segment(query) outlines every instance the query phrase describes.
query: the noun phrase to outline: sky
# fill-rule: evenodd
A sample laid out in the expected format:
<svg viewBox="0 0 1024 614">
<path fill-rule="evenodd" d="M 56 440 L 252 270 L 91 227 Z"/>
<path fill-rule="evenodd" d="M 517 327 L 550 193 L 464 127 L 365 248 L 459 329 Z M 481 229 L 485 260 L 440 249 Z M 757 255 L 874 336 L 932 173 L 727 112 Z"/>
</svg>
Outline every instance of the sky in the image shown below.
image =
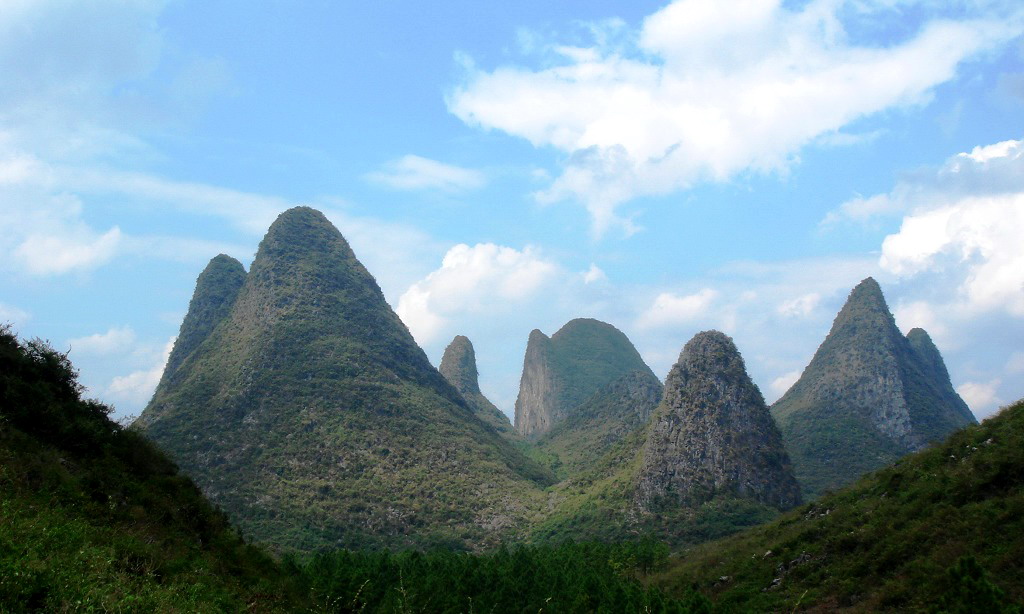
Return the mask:
<svg viewBox="0 0 1024 614">
<path fill-rule="evenodd" d="M 201 270 L 219 252 L 250 265 L 263 234 L 279 212 L 300 204 L 321 209 L 343 233 L 435 366 L 454 335 L 465 334 L 475 344 L 483 393 L 511 416 L 530 330 L 552 334 L 573 317 L 596 317 L 625 331 L 657 375 L 664 378 L 686 341 L 701 330 L 718 329 L 732 336 L 768 403 L 780 397 L 807 365 L 853 286 L 868 275 L 877 278 L 902 331 L 923 326 L 944 355 L 954 386 L 980 419 L 1024 395 L 1024 6 L 1012 0 L 736 0 L 500 2 L 137 0 L 110 1 L 0 0 L 0 318 L 24 338 L 45 338 L 74 361 L 91 396 L 111 405 L 119 418 L 140 413 L 156 386 Z"/>
</svg>

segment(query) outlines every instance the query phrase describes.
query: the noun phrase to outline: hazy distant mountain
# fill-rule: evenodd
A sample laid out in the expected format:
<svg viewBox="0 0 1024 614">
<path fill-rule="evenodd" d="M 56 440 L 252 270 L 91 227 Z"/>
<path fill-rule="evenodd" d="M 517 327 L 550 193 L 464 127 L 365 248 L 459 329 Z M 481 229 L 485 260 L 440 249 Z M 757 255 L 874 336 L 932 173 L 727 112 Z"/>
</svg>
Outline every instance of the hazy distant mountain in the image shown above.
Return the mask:
<svg viewBox="0 0 1024 614">
<path fill-rule="evenodd" d="M 655 412 L 643 453 L 643 462 L 637 481 L 637 497 L 643 507 L 654 510 L 667 506 L 696 505 L 722 497 L 746 498 L 780 509 L 787 509 L 800 503 L 800 492 L 778 430 L 758 389 L 749 378 L 743 361 L 731 338 L 717 331 L 706 331 L 698 334 L 686 344 L 666 381 L 664 398 Z"/>
<path fill-rule="evenodd" d="M 489 401 L 482 393 L 479 386 L 476 359 L 473 345 L 467 337 L 458 334 L 446 348 L 438 370 L 445 378 L 463 397 L 477 416 L 503 434 L 510 435 L 514 433 L 512 425 L 507 416 Z"/>
<path fill-rule="evenodd" d="M 198 340 L 182 344 L 176 370 L 168 373 L 139 421 L 148 436 L 163 446 L 214 502 L 223 507 L 247 534 L 270 543 L 308 549 L 330 546 L 451 544 L 466 548 L 496 541 L 520 526 L 548 473 L 520 453 L 476 416 L 463 398 L 429 362 L 339 232 L 317 210 L 301 207 L 286 211 L 272 224 L 240 289 L 232 291 L 237 275 L 214 275 L 235 265 L 218 256 L 199 280 L 192 309 L 222 300 L 231 309 L 208 309 L 186 316 L 181 337 Z"/>
<path fill-rule="evenodd" d="M 560 422 L 570 416 L 573 410 L 601 389 L 628 374 L 637 371 L 655 377 L 628 338 L 613 326 L 593 319 L 576 319 L 569 322 L 549 338 L 538 330 L 532 331 L 529 336 L 518 398 L 515 407 L 515 429 L 522 435 L 534 439 L 548 432 Z"/>
<path fill-rule="evenodd" d="M 885 466 L 905 454 L 942 439 L 954 430 L 977 421 L 953 388 L 939 352 L 923 330 L 915 328 L 906 338 L 900 333 L 876 281 L 868 277 L 855 288 L 835 320 L 831 330 L 798 381 L 772 408 L 806 497 L 814 498 L 827 489 L 844 485 L 864 473 Z"/>
</svg>

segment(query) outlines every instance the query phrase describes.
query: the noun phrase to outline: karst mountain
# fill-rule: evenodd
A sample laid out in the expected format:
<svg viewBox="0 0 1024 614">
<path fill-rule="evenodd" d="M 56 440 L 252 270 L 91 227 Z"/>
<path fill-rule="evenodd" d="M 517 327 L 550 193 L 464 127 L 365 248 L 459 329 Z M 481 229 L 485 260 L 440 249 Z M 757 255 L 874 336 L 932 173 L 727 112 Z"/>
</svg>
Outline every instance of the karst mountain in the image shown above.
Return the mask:
<svg viewBox="0 0 1024 614">
<path fill-rule="evenodd" d="M 789 509 L 801 501 L 800 492 L 778 430 L 759 390 L 747 374 L 743 360 L 731 338 L 718 331 L 707 331 L 698 334 L 686 344 L 667 378 L 663 400 L 655 412 L 643 451 L 643 460 L 637 482 L 637 498 L 646 509 L 658 509 L 666 506 L 695 505 L 723 497 L 751 499 L 778 509 Z"/>
<path fill-rule="evenodd" d="M 805 496 L 811 498 L 848 483 L 868 471 L 881 468 L 907 453 L 943 439 L 952 432 L 977 421 L 952 386 L 942 357 L 924 329 L 913 329 L 906 337 L 899 331 L 876 280 L 867 278 L 854 288 L 836 318 L 830 332 L 797 382 L 770 408 L 780 428 Z"/>
<path fill-rule="evenodd" d="M 170 361 L 155 395 L 137 422 L 247 534 L 276 546 L 309 550 L 327 546 L 421 546 L 443 544 L 472 549 L 498 540 L 521 527 L 531 502 L 550 475 L 519 452 L 476 414 L 462 395 L 430 363 L 338 230 L 319 211 L 300 206 L 281 213 L 263 239 L 249 272 L 224 255 L 214 259 L 200 277 Z"/>
<path fill-rule="evenodd" d="M 470 340 L 462 335 L 457 335 L 445 350 L 438 370 L 445 378 L 463 397 L 477 416 L 484 422 L 490 425 L 504 435 L 513 435 L 514 431 L 509 418 L 484 396 L 480 389 L 475 350 Z"/>
<path fill-rule="evenodd" d="M 589 318 L 571 320 L 549 338 L 537 329 L 531 332 L 526 350 L 519 394 L 516 403 L 516 431 L 528 439 L 561 477 L 567 477 L 591 466 L 621 440 L 646 424 L 661 397 L 661 384 L 626 335 L 610 324 Z"/>
</svg>

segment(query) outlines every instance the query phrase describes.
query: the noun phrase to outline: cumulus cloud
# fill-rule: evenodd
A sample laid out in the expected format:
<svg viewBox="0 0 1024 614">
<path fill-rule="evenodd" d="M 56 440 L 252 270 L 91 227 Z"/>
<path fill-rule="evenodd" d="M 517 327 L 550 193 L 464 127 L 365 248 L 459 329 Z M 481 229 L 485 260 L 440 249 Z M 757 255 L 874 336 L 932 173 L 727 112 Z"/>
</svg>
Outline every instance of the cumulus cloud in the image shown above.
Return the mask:
<svg viewBox="0 0 1024 614">
<path fill-rule="evenodd" d="M 636 325 L 642 329 L 647 329 L 669 327 L 687 324 L 707 314 L 712 304 L 718 296 L 718 292 L 709 288 L 705 288 L 696 293 L 682 296 L 669 292 L 659 294 L 648 309 L 641 313 L 637 320 Z"/>
<path fill-rule="evenodd" d="M 544 49 L 539 68 L 504 65 L 488 72 L 466 61 L 467 76 L 448 96 L 448 110 L 471 126 L 503 131 L 540 147 L 552 147 L 569 155 L 564 169 L 549 187 L 536 194 L 540 201 L 576 200 L 587 206 L 598 234 L 617 224 L 631 231 L 632 225 L 618 211 L 621 204 L 637 196 L 668 193 L 704 180 L 723 181 L 745 171 L 770 172 L 786 168 L 801 148 L 861 118 L 888 109 L 928 102 L 934 87 L 955 77 L 960 62 L 1007 42 L 1022 31 L 1022 13 L 954 20 L 934 14 L 904 40 L 882 45 L 855 42 L 844 20 L 856 18 L 855 30 L 885 29 L 884 19 L 872 22 L 873 3 L 858 3 L 854 12 L 842 2 L 815 1 L 793 10 L 778 0 L 747 0 L 726 15 L 719 4 L 708 0 L 678 0 L 646 18 L 638 31 L 616 36 L 594 36 L 590 46 L 530 45 Z M 609 28 L 591 28 L 606 35 Z"/>
<path fill-rule="evenodd" d="M 8 323 L 19 325 L 24 323 L 31 319 L 31 314 L 24 310 L 8 304 L 0 303 L 0 325 Z"/>
<path fill-rule="evenodd" d="M 602 269 L 600 269 L 597 265 L 592 263 L 589 270 L 583 273 L 583 278 L 585 284 L 590 284 L 608 280 L 607 276 Z"/>
<path fill-rule="evenodd" d="M 772 396 L 765 400 L 769 403 L 774 403 L 774 401 L 782 397 L 799 379 L 802 373 L 798 369 L 784 374 L 772 380 L 769 387 L 770 392 Z"/>
<path fill-rule="evenodd" d="M 913 185 L 904 184 L 887 197 L 901 201 L 909 212 L 904 216 L 899 231 L 886 237 L 882 245 L 880 266 L 901 277 L 910 278 L 926 274 L 935 276 L 946 285 L 953 285 L 960 307 L 972 312 L 1004 311 L 1014 316 L 1024 316 L 1024 252 L 1019 238 L 1024 232 L 1024 141 L 1005 141 L 953 156 L 933 177 L 923 177 Z"/>
<path fill-rule="evenodd" d="M 112 327 L 107 332 L 71 339 L 68 343 L 75 354 L 106 355 L 126 352 L 135 343 L 136 337 L 134 330 L 130 326 Z"/>
<path fill-rule="evenodd" d="M 473 245 L 460 244 L 452 247 L 445 255 L 439 268 L 411 286 L 399 299 L 396 311 L 406 325 L 422 345 L 433 341 L 453 316 L 461 314 L 486 314 L 490 317 L 499 317 L 532 298 L 562 273 L 559 267 L 529 246 L 521 250 L 489 243 Z"/>
<path fill-rule="evenodd" d="M 367 175 L 368 180 L 399 190 L 415 190 L 434 189 L 450 192 L 468 191 L 482 187 L 486 181 L 484 174 L 479 171 L 452 165 L 414 155 L 407 155 L 387 163 L 381 170 Z"/>
<path fill-rule="evenodd" d="M 1002 402 L 998 394 L 998 389 L 1002 381 L 997 378 L 986 382 L 966 382 L 957 387 L 956 391 L 977 416 L 984 416 L 993 412 Z"/>
<path fill-rule="evenodd" d="M 821 295 L 816 292 L 811 292 L 790 300 L 783 301 L 777 308 L 777 312 L 781 315 L 788 317 L 806 317 L 817 307 L 821 299 Z"/>
<path fill-rule="evenodd" d="M 104 391 L 104 395 L 118 404 L 124 404 L 134 411 L 141 410 L 150 399 L 161 378 L 164 368 L 173 348 L 175 338 L 171 337 L 164 346 L 158 362 L 148 368 L 135 371 L 126 375 L 114 377 Z"/>
</svg>

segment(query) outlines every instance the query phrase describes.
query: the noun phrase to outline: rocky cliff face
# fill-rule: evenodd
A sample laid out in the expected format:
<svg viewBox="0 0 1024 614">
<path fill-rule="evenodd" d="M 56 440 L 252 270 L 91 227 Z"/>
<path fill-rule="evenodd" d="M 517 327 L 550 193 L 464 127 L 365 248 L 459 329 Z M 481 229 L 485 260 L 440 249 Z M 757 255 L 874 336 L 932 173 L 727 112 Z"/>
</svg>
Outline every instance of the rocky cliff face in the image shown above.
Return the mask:
<svg viewBox="0 0 1024 614">
<path fill-rule="evenodd" d="M 902 455 L 939 439 L 975 420 L 952 387 L 941 356 L 924 331 L 917 329 L 905 338 L 898 329 L 876 281 L 868 277 L 855 288 L 835 320 L 832 329 L 797 383 L 772 407 L 805 493 L 811 497 L 849 482 L 864 473 L 890 463 Z"/>
<path fill-rule="evenodd" d="M 400 547 L 459 542 L 471 549 L 500 538 L 523 523 L 533 496 L 549 475 L 479 420 L 462 397 L 429 362 L 338 230 L 319 212 L 302 206 L 285 212 L 271 226 L 243 283 L 225 316 L 205 317 L 201 311 L 187 315 L 211 332 L 181 363 L 170 380 L 158 390 L 138 423 L 247 534 L 277 546 L 311 550 L 322 547 L 382 545 Z"/>
<path fill-rule="evenodd" d="M 742 358 L 729 337 L 717 331 L 699 333 L 686 344 L 666 381 L 663 398 L 655 413 L 643 452 L 642 466 L 637 479 L 636 498 L 641 507 L 650 510 L 681 505 L 695 505 L 718 498 L 745 498 L 785 510 L 800 502 L 800 492 L 779 434 L 760 392 L 747 375 Z"/>
<path fill-rule="evenodd" d="M 508 417 L 489 401 L 482 393 L 479 387 L 478 374 L 474 347 L 467 337 L 459 335 L 446 347 L 438 370 L 445 378 L 463 397 L 477 416 L 484 422 L 490 425 L 503 434 L 513 434 L 513 429 Z"/>
<path fill-rule="evenodd" d="M 591 469 L 615 446 L 637 431 L 645 427 L 662 397 L 662 386 L 660 381 L 649 372 L 633 371 L 601 388 L 579 405 L 564 419 L 537 440 L 535 447 L 550 457 L 557 474 L 562 477 L 570 478 L 581 475 Z"/>
<path fill-rule="evenodd" d="M 529 438 L 537 438 L 549 431 L 601 388 L 634 371 L 653 375 L 627 337 L 611 325 L 592 319 L 577 319 L 569 322 L 549 338 L 538 330 L 532 331 L 528 341 L 520 389 L 515 408 L 515 427 L 517 432 Z"/>
</svg>

